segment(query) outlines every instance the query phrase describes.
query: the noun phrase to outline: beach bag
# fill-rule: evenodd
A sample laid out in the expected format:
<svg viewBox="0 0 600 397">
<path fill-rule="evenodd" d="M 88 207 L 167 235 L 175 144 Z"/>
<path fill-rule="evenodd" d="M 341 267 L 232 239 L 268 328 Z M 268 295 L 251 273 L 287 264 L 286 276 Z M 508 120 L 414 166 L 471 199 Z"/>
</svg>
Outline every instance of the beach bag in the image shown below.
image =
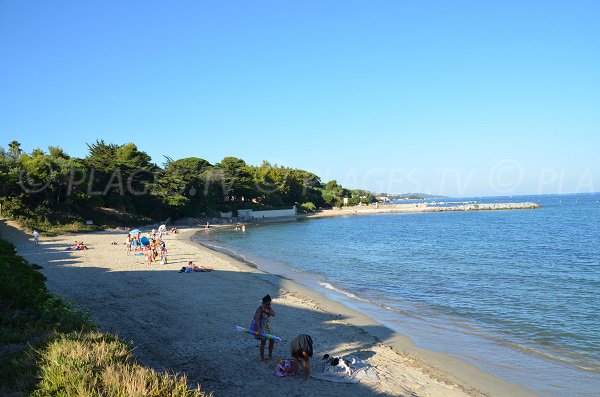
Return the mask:
<svg viewBox="0 0 600 397">
<path fill-rule="evenodd" d="M 293 369 L 292 360 L 290 359 L 277 359 L 275 362 L 275 373 L 277 377 L 282 377 L 289 376 L 293 375 Z"/>
</svg>

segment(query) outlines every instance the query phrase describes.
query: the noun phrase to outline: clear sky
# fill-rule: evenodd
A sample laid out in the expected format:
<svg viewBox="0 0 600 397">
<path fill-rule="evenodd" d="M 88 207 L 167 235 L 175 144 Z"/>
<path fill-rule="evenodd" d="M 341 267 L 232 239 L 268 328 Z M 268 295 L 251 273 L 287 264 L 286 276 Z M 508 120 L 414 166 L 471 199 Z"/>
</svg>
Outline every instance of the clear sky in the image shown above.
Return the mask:
<svg viewBox="0 0 600 397">
<path fill-rule="evenodd" d="M 257 166 L 262 160 L 315 172 L 325 181 L 335 178 L 346 187 L 391 192 L 421 192 L 454 196 L 585 192 L 600 191 L 600 1 L 399 1 L 58 1 L 0 0 L 0 146 L 16 138 L 26 152 L 56 144 L 75 156 L 85 156 L 88 144 L 98 139 L 120 144 L 133 141 L 160 165 L 164 154 L 176 159 L 195 155 L 214 163 L 231 154 Z"/>
</svg>

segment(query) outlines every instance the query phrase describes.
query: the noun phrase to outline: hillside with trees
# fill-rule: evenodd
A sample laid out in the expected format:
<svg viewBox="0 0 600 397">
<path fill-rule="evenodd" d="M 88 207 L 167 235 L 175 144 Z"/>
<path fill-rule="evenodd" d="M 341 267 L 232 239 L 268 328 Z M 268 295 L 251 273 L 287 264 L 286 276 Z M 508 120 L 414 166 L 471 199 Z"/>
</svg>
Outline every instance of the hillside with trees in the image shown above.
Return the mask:
<svg viewBox="0 0 600 397">
<path fill-rule="evenodd" d="M 36 149 L 29 153 L 23 152 L 18 141 L 9 142 L 7 149 L 0 147 L 0 202 L 3 216 L 8 216 L 31 228 L 45 230 L 56 229 L 66 225 L 68 229 L 91 230 L 100 226 L 114 226 L 187 217 L 213 217 L 219 215 L 219 211 L 236 213 L 240 209 L 277 209 L 298 206 L 299 211 L 312 212 L 319 208 L 341 207 L 347 197 L 347 205 L 366 204 L 374 200 L 373 194 L 367 191 L 346 189 L 334 181 L 323 183 L 319 176 L 304 170 L 269 164 L 266 160 L 259 166 L 247 164 L 242 158 L 226 157 L 214 164 L 200 157 L 177 159 L 166 157 L 162 165 L 157 165 L 148 154 L 142 151 L 133 143 L 118 145 L 99 140 L 87 146 L 87 155 L 83 158 L 72 157 L 58 146 L 51 146 L 46 150 Z M 94 220 L 94 226 L 84 225 L 87 219 Z"/>
</svg>

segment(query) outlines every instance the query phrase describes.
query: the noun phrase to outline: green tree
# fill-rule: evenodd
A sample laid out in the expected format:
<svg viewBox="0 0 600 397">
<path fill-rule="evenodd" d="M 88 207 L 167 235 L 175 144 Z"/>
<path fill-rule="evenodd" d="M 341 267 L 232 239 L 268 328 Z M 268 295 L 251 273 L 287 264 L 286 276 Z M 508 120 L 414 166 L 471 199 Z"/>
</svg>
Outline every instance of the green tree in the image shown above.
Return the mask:
<svg viewBox="0 0 600 397">
<path fill-rule="evenodd" d="M 161 170 L 152 163 L 149 155 L 139 150 L 135 144 L 131 143 L 122 145 L 108 144 L 101 140 L 88 145 L 89 152 L 84 161 L 87 168 L 89 184 L 89 193 L 93 195 L 99 205 L 130 212 L 145 213 L 155 210 L 158 203 L 150 199 L 148 195 L 148 185 L 154 181 L 155 175 Z"/>
<path fill-rule="evenodd" d="M 336 206 L 341 207 L 343 204 L 343 198 L 350 198 L 351 194 L 349 190 L 344 188 L 338 184 L 336 180 L 332 180 L 327 183 L 322 193 L 325 203 L 331 206 Z"/>
<path fill-rule="evenodd" d="M 250 202 L 259 195 L 254 183 L 250 170 L 245 161 L 234 157 L 225 157 L 221 162 L 216 165 L 219 169 L 223 171 L 222 179 L 223 195 L 227 201 L 237 203 Z"/>
<path fill-rule="evenodd" d="M 268 161 L 264 161 L 260 167 L 254 167 L 254 176 L 255 184 L 260 195 L 259 199 L 262 204 L 274 206 L 290 206 L 300 203 L 310 201 L 319 205 L 323 204 L 322 196 L 320 192 L 320 179 L 315 175 L 309 172 L 303 170 L 271 165 Z"/>
<path fill-rule="evenodd" d="M 206 178 L 205 171 L 212 167 L 210 163 L 203 159 L 195 157 L 191 157 L 173 161 L 170 157 L 165 164 L 164 171 L 160 173 L 156 183 L 152 185 L 152 194 L 160 198 L 169 208 L 171 215 L 188 216 L 197 216 L 206 211 L 207 204 L 206 183 Z"/>
<path fill-rule="evenodd" d="M 9 143 L 8 148 L 9 146 L 9 152 L 10 156 L 14 159 L 16 159 L 20 156 L 23 151 L 22 151 L 20 142 L 14 140 Z"/>
</svg>

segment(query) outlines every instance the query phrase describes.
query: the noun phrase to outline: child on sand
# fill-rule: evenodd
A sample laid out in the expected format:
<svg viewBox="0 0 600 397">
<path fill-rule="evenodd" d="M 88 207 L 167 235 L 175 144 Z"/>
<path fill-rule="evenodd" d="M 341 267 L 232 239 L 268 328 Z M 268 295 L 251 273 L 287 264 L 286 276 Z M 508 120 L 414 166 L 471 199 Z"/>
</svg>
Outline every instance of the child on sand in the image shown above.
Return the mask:
<svg viewBox="0 0 600 397">
<path fill-rule="evenodd" d="M 310 358 L 313 354 L 313 343 L 312 338 L 308 335 L 304 334 L 300 334 L 293 339 L 291 343 L 291 351 L 293 359 L 293 371 L 294 377 L 298 376 L 299 365 L 299 361 L 303 360 L 304 378 L 308 379 L 310 375 Z"/>
<path fill-rule="evenodd" d="M 131 252 L 132 244 L 132 239 L 130 235 L 128 233 L 126 241 L 127 255 L 128 256 L 130 256 Z"/>
<path fill-rule="evenodd" d="M 151 265 L 154 258 L 153 257 L 153 253 L 149 248 L 146 250 L 147 262 L 148 260 L 148 265 Z"/>
<path fill-rule="evenodd" d="M 160 264 L 163 265 L 167 264 L 167 250 L 165 245 L 161 245 L 160 252 Z"/>
<path fill-rule="evenodd" d="M 264 351 L 266 343 L 266 338 L 261 334 L 271 334 L 272 332 L 270 325 L 270 317 L 276 316 L 271 306 L 271 297 L 268 295 L 262 298 L 262 304 L 258 307 L 256 311 L 250 327 L 250 331 L 257 332 L 259 336 L 255 336 L 256 339 L 260 339 L 260 348 L 259 346 L 260 359 L 263 363 L 266 361 L 264 357 Z M 270 339 L 269 342 L 268 360 L 271 360 L 274 346 L 274 340 Z"/>
</svg>

